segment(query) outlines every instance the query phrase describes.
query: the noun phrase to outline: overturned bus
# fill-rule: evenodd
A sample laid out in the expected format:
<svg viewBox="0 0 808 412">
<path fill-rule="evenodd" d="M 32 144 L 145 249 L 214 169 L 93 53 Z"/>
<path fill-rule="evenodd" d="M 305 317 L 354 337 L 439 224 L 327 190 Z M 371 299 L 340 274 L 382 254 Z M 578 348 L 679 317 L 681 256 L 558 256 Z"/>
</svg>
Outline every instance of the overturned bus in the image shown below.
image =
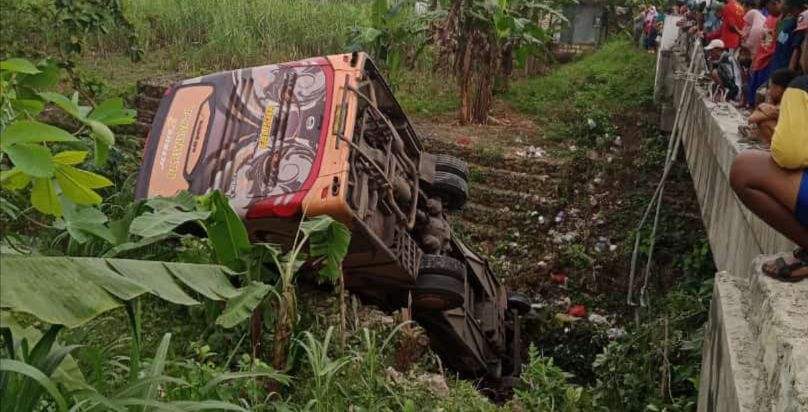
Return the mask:
<svg viewBox="0 0 808 412">
<path fill-rule="evenodd" d="M 197 195 L 216 190 L 222 191 L 245 222 L 253 241 L 283 242 L 295 234 L 301 216 L 327 215 L 347 225 L 354 234 L 343 267 L 346 287 L 364 301 L 390 311 L 402 309 L 426 329 L 433 349 L 447 366 L 465 376 L 484 376 L 495 379 L 518 374 L 520 362 L 519 315 L 530 308 L 525 299 L 508 293 L 489 268 L 488 263 L 453 234 L 446 213 L 461 208 L 468 198 L 468 168 L 463 161 L 447 155 L 427 153 L 382 76 L 365 53 L 352 53 L 224 72 L 182 81 L 166 89 L 150 131 L 137 188 L 137 197 L 170 196 L 185 189 Z"/>
</svg>

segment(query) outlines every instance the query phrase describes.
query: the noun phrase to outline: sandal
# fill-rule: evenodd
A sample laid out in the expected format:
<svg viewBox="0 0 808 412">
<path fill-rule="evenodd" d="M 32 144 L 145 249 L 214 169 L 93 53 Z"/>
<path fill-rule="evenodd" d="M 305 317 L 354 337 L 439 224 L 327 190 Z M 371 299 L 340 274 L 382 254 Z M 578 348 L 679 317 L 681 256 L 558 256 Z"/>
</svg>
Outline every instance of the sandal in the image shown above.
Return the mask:
<svg viewBox="0 0 808 412">
<path fill-rule="evenodd" d="M 783 257 L 779 257 L 771 261 L 765 263 L 762 268 L 763 274 L 777 280 L 785 282 L 794 283 L 808 278 L 808 274 L 800 276 L 793 276 L 794 272 L 804 269 L 808 269 L 808 251 L 798 247 L 793 253 L 795 261 L 789 264 L 786 261 Z"/>
<path fill-rule="evenodd" d="M 744 143 L 751 143 L 755 142 L 759 140 L 758 131 L 757 127 L 753 125 L 738 125 L 738 130 L 740 137 L 739 142 Z"/>
</svg>

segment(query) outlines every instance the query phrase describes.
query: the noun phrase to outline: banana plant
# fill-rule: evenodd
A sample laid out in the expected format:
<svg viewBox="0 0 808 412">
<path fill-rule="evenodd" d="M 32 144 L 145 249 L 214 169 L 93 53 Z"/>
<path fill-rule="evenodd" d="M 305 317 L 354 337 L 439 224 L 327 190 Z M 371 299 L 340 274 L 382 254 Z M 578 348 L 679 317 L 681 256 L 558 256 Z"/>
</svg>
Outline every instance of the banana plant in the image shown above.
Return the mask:
<svg viewBox="0 0 808 412">
<path fill-rule="evenodd" d="M 347 254 L 351 236 L 347 227 L 327 216 L 319 216 L 306 219 L 301 222 L 293 243 L 289 250 L 284 254 L 278 245 L 261 245 L 280 272 L 277 286 L 278 298 L 274 308 L 274 335 L 272 365 L 275 369 L 285 370 L 289 343 L 290 338 L 298 321 L 297 300 L 295 281 L 297 274 L 308 258 L 320 262 L 321 266 L 318 272 L 319 279 L 334 283 L 341 277 L 341 262 Z M 303 250 L 308 245 L 308 254 Z"/>
<path fill-rule="evenodd" d="M 188 306 L 201 304 L 195 296 L 214 301 L 228 302 L 220 317 L 220 324 L 230 325 L 249 295 L 268 292 L 269 286 L 260 282 L 249 283 L 240 288 L 234 287 L 231 278 L 237 274 L 227 268 L 219 265 L 117 259 L 2 255 L 0 264 L 0 309 L 12 312 L 28 313 L 41 321 L 70 328 L 78 327 L 108 311 L 126 306 L 140 297 L 149 294 L 173 304 Z"/>
<path fill-rule="evenodd" d="M 367 51 L 386 73 L 386 77 L 394 91 L 398 84 L 403 64 L 413 65 L 423 52 L 428 42 L 430 23 L 441 17 L 443 13 L 434 11 L 419 13 L 415 11 L 415 0 L 373 0 L 370 9 L 370 16 L 369 25 L 352 29 L 350 44 L 347 48 L 350 51 Z"/>
</svg>

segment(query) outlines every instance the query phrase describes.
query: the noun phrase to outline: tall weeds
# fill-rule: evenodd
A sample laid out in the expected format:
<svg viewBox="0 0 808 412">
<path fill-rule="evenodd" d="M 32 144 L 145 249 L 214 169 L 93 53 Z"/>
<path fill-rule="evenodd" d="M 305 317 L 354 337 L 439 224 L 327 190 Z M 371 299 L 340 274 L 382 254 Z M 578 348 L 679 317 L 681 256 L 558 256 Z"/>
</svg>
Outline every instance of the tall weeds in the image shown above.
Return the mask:
<svg viewBox="0 0 808 412">
<path fill-rule="evenodd" d="M 181 1 L 176 0 L 125 0 L 125 11 L 141 40 L 145 49 L 165 48 L 188 55 L 192 59 L 221 67 L 232 67 L 263 62 L 278 62 L 344 51 L 351 28 L 364 23 L 367 18 L 367 6 L 358 1 L 284 0 L 248 0 L 232 1 L 210 0 Z M 113 45 L 122 43 L 113 35 L 107 40 Z"/>
</svg>

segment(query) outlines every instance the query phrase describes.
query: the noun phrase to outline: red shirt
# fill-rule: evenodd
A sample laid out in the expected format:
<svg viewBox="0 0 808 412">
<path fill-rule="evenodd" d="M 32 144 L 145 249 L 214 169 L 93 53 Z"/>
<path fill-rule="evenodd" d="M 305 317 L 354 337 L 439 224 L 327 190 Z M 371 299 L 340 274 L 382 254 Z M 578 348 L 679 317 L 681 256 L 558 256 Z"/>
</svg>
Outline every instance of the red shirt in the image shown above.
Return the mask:
<svg viewBox="0 0 808 412">
<path fill-rule="evenodd" d="M 741 34 L 739 33 L 744 27 L 744 8 L 735 0 L 730 0 L 725 7 L 721 10 L 722 24 L 720 30 L 720 37 L 727 49 L 735 49 L 739 47 L 741 42 Z M 735 26 L 739 32 L 733 31 L 730 27 Z"/>
<path fill-rule="evenodd" d="M 769 15 L 766 19 L 762 38 L 755 52 L 755 58 L 751 68 L 752 71 L 757 71 L 767 67 L 775 51 L 777 43 L 775 37 L 780 17 Z"/>
</svg>

